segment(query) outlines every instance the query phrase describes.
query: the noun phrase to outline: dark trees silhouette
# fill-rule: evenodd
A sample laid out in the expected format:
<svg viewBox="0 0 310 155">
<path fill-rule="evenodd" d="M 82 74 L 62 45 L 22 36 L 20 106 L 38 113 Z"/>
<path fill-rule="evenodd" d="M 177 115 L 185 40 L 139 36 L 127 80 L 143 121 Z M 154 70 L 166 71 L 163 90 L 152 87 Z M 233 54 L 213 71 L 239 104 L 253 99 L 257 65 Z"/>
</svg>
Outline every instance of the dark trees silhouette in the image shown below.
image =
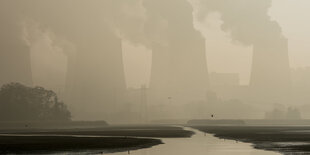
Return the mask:
<svg viewBox="0 0 310 155">
<path fill-rule="evenodd" d="M 64 103 L 59 101 L 57 95 L 53 91 L 47 90 L 41 87 L 28 87 L 18 83 L 11 83 L 9 84 L 3 85 L 0 91 L 0 121 L 69 121 L 71 118 L 71 114 Z"/>
</svg>

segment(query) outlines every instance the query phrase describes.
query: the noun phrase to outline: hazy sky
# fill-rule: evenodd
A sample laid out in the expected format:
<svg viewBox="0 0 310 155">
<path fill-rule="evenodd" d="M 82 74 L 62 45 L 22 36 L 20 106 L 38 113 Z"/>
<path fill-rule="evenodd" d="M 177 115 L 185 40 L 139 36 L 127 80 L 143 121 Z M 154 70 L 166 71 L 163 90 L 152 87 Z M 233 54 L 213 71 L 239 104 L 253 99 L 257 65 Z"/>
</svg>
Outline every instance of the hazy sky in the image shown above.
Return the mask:
<svg viewBox="0 0 310 155">
<path fill-rule="evenodd" d="M 201 31 L 206 40 L 207 53 L 207 57 L 209 72 L 219 72 L 240 73 L 241 84 L 248 84 L 249 80 L 252 60 L 252 47 L 246 47 L 237 43 L 232 43 L 229 35 L 221 30 L 220 26 L 222 22 L 220 19 L 220 14 L 215 13 L 208 16 L 203 23 L 195 21 L 195 27 Z M 310 17 L 310 11 L 308 7 L 310 4 L 310 0 L 273 0 L 273 4 L 269 11 L 269 15 L 280 24 L 284 35 L 288 38 L 289 44 L 289 48 L 290 64 L 292 68 L 310 66 L 310 45 L 308 42 L 310 39 Z M 123 43 L 125 68 L 126 72 L 127 83 L 129 87 L 138 87 L 142 84 L 147 84 L 149 79 L 151 62 L 151 52 L 143 47 L 134 47 L 127 42 Z"/>
</svg>

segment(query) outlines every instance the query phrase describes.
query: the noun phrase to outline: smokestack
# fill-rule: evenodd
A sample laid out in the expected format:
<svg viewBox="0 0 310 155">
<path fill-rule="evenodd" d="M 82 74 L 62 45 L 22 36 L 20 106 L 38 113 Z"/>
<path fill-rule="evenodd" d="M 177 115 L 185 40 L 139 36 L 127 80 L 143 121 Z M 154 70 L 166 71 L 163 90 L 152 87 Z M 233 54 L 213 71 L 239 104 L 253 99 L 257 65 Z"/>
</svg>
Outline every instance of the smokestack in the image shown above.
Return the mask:
<svg viewBox="0 0 310 155">
<path fill-rule="evenodd" d="M 26 43 L 22 38 L 23 34 L 22 27 L 22 21 L 20 17 L 22 15 L 17 7 L 14 7 L 16 2 L 6 1 L 5 0 L 0 2 L 0 17 L 1 21 L 0 38 L 0 86 L 12 82 L 18 82 L 30 86 L 32 85 L 31 65 L 30 60 L 30 50 Z"/>
<path fill-rule="evenodd" d="M 151 98 L 151 103 L 163 103 L 167 102 L 168 98 L 174 102 L 180 104 L 188 103 L 192 101 L 205 100 L 206 90 L 208 86 L 208 77 L 205 50 L 205 41 L 199 32 L 193 28 L 193 9 L 189 2 L 185 0 L 172 0 L 168 2 L 164 0 L 145 0 L 144 4 L 147 16 L 146 27 L 146 33 L 150 41 L 153 54 L 152 59 L 152 66 L 150 86 Z"/>
</svg>

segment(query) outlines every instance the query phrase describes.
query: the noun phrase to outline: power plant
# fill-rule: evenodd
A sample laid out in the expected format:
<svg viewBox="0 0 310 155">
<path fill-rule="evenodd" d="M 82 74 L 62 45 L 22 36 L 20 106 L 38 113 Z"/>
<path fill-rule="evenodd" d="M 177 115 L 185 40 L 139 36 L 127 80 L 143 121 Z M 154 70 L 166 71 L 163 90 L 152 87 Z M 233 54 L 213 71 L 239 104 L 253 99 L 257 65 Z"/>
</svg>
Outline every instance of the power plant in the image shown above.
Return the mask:
<svg viewBox="0 0 310 155">
<path fill-rule="evenodd" d="M 251 76 L 249 85 L 240 85 L 238 75 L 234 73 L 220 73 L 214 74 L 209 83 L 206 55 L 205 40 L 200 33 L 194 26 L 193 7 L 187 0 L 145 0 L 141 1 L 145 17 L 138 22 L 143 22 L 143 26 L 139 27 L 139 31 L 132 31 L 130 26 L 130 35 L 140 35 L 137 40 L 144 40 L 138 43 L 152 50 L 152 63 L 149 87 L 141 87 L 140 94 L 134 93 L 130 96 L 126 87 L 122 51 L 122 38 L 132 43 L 136 43 L 120 33 L 121 29 L 115 25 L 124 23 L 113 21 L 119 8 L 123 8 L 122 3 L 113 1 L 105 2 L 98 0 L 92 2 L 67 0 L 62 2 L 33 0 L 37 4 L 35 10 L 30 3 L 24 2 L 25 15 L 38 23 L 38 28 L 43 27 L 54 33 L 58 37 L 72 43 L 75 50 L 68 55 L 65 92 L 65 102 L 69 107 L 73 115 L 73 119 L 86 120 L 102 120 L 113 121 L 122 120 L 124 116 L 118 114 L 127 112 L 135 116 L 139 112 L 127 110 L 139 102 L 140 112 L 139 118 L 145 123 L 154 118 L 151 114 L 156 113 L 160 116 L 163 109 L 177 109 L 175 105 L 180 106 L 180 116 L 188 110 L 186 106 L 191 107 L 196 104 L 207 106 L 215 96 L 225 100 L 237 99 L 249 103 L 266 103 L 270 104 L 275 103 L 289 103 L 291 91 L 290 66 L 289 65 L 287 40 L 283 35 L 277 22 L 271 21 L 267 13 L 270 1 L 265 1 L 258 10 L 251 9 L 254 16 L 261 17 L 257 21 L 234 10 L 241 5 L 226 8 L 226 1 L 204 1 L 206 6 L 205 15 L 215 10 L 221 14 L 222 30 L 231 34 L 232 41 L 239 42 L 243 45 L 253 47 L 253 56 Z M 13 13 L 9 19 L 4 13 L 11 13 L 15 11 L 5 10 L 0 16 L 3 20 L 1 34 L 0 47 L 0 70 L 1 76 L 0 85 L 12 82 L 18 82 L 28 85 L 32 85 L 32 78 L 30 52 L 22 37 L 22 28 L 17 21 L 23 21 L 18 13 Z M 258 1 L 239 0 L 240 3 L 256 8 Z M 115 4 L 111 4 L 112 16 L 108 16 L 102 7 L 109 8 L 110 2 Z M 139 96 L 139 101 L 127 99 Z M 159 106 L 154 108 L 154 104 Z M 16 2 L 11 4 L 13 7 Z M 153 108 L 156 112 L 152 113 Z"/>
</svg>

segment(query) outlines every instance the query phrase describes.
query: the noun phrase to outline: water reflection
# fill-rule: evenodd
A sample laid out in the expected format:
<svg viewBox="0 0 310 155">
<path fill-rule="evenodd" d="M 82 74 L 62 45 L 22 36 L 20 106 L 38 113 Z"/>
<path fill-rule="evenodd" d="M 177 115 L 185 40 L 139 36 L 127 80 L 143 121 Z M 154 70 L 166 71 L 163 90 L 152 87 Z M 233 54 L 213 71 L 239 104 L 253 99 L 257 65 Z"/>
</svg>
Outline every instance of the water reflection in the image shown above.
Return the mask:
<svg viewBox="0 0 310 155">
<path fill-rule="evenodd" d="M 166 138 L 162 139 L 165 144 L 152 147 L 152 148 L 138 150 L 134 151 L 126 152 L 114 153 L 110 153 L 110 155 L 128 155 L 129 153 L 133 155 L 188 155 L 192 154 L 197 155 L 228 155 L 226 154 L 233 155 L 276 155 L 281 154 L 275 152 L 260 150 L 255 149 L 248 143 L 239 142 L 231 140 L 226 140 L 217 138 L 210 134 L 206 134 L 202 132 L 190 128 L 186 128 L 186 130 L 190 130 L 196 133 L 192 138 Z"/>
</svg>

